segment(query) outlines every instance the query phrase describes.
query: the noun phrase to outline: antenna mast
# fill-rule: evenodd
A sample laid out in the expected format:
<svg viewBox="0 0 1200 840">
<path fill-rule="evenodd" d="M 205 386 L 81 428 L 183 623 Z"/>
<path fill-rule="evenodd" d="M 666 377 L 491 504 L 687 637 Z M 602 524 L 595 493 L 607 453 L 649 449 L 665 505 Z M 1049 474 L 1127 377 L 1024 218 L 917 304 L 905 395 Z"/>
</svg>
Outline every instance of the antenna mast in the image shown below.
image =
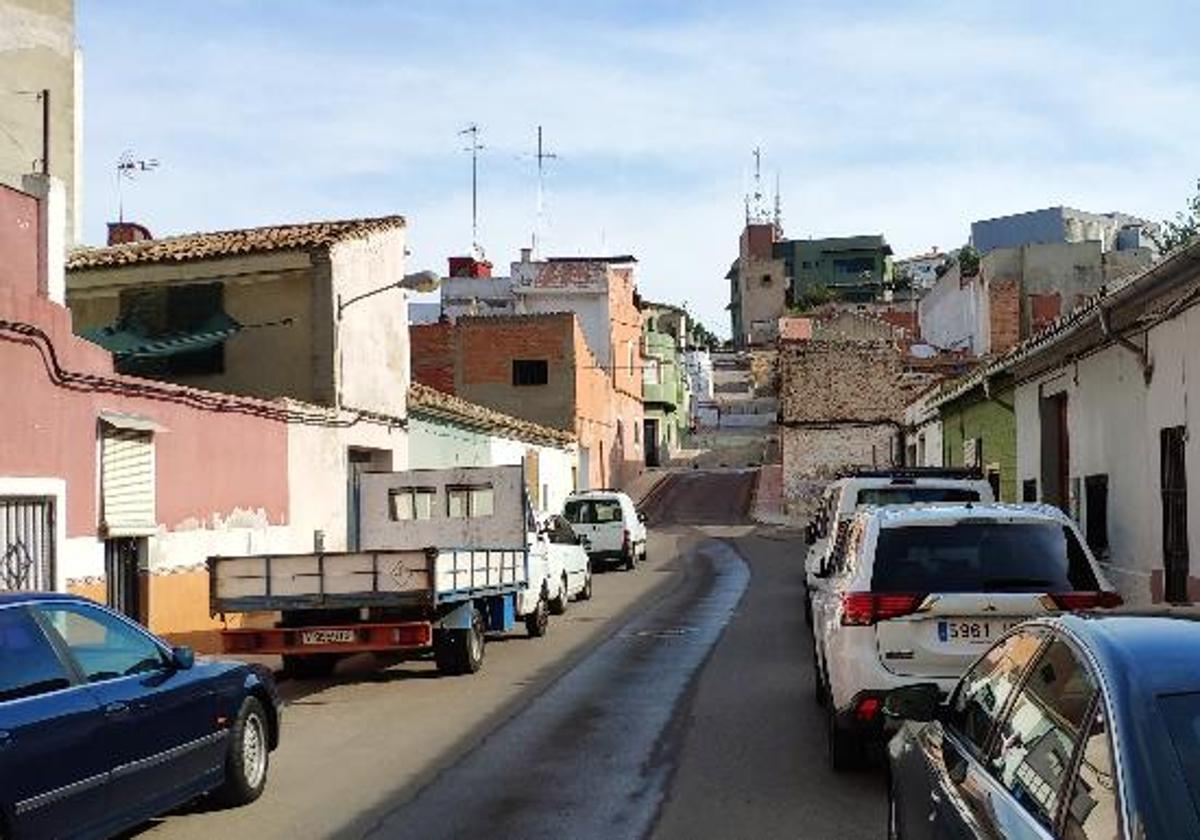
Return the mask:
<svg viewBox="0 0 1200 840">
<path fill-rule="evenodd" d="M 767 223 L 770 219 L 765 203 L 765 195 L 762 184 L 761 169 L 762 149 L 756 146 L 752 153 L 755 161 L 754 165 L 753 188 L 751 194 L 747 196 L 746 202 L 747 214 L 747 224 L 754 223 Z"/>
<path fill-rule="evenodd" d="M 134 181 L 139 173 L 145 173 L 157 169 L 159 165 L 158 159 L 135 159 L 132 150 L 126 149 L 119 158 L 116 164 L 116 172 L 118 199 L 118 222 L 124 222 L 123 209 L 123 181 Z"/>
<path fill-rule="evenodd" d="M 777 237 L 782 238 L 783 236 L 782 214 L 781 199 L 780 174 L 776 170 L 773 221 Z"/>
<path fill-rule="evenodd" d="M 460 131 L 458 135 L 467 135 L 469 139 L 469 145 L 463 149 L 471 153 L 472 161 L 472 247 L 475 257 L 482 257 L 484 251 L 479 244 L 478 229 L 477 175 L 478 152 L 484 148 L 479 142 L 479 128 L 476 123 L 471 123 L 464 129 Z"/>
<path fill-rule="evenodd" d="M 537 150 L 536 154 L 537 168 L 537 187 L 535 228 L 532 239 L 533 256 L 538 256 L 538 243 L 539 235 L 543 229 L 544 219 L 544 161 L 557 159 L 557 154 L 544 151 L 543 140 L 543 129 L 540 124 L 537 128 Z"/>
</svg>

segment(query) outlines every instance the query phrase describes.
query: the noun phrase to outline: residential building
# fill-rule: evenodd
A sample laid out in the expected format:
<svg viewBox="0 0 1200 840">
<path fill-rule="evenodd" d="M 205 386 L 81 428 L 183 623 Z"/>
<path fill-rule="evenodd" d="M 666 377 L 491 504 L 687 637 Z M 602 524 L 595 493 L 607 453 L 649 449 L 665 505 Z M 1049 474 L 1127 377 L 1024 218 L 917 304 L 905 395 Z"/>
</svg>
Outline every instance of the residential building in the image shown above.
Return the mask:
<svg viewBox="0 0 1200 840">
<path fill-rule="evenodd" d="M 1190 492 L 1193 477 L 1200 474 L 1200 438 L 1187 430 L 1197 427 L 1200 399 L 1191 399 L 1192 372 L 1200 368 L 1200 304 L 1200 243 L 1177 251 L 1152 267 L 1120 283 L 1006 355 L 983 366 L 960 388 L 978 391 L 1003 381 L 1015 427 L 1014 481 L 1023 500 L 1055 504 L 1074 516 L 1113 581 L 1130 604 L 1200 599 L 1200 579 L 1189 558 L 1200 555 L 1200 493 Z"/>
<path fill-rule="evenodd" d="M 409 325 L 436 323 L 442 316 L 442 306 L 440 302 L 408 301 L 408 321 Z"/>
<path fill-rule="evenodd" d="M 764 222 L 748 222 L 742 231 L 739 241 L 739 255 L 726 276 L 730 283 L 730 307 L 733 345 L 738 348 L 754 345 L 772 344 L 778 337 L 778 319 L 787 309 L 788 272 L 784 260 L 775 254 L 775 248 L 780 232 L 776 224 Z"/>
<path fill-rule="evenodd" d="M 942 252 L 935 245 L 927 252 L 898 260 L 893 265 L 896 278 L 907 277 L 910 281 L 914 290 L 920 293 L 932 288 L 938 278 L 937 271 L 955 254 Z"/>
<path fill-rule="evenodd" d="M 479 466 L 524 465 L 528 496 L 534 509 L 544 513 L 560 513 L 568 494 L 574 490 L 574 477 L 577 464 L 577 449 L 573 432 L 554 429 L 504 414 L 414 382 L 409 390 L 409 411 L 410 469 L 423 469 Z"/>
<path fill-rule="evenodd" d="M 1152 246 L 1150 235 L 1155 228 L 1153 224 L 1133 216 L 1118 212 L 1092 213 L 1059 206 L 977 221 L 971 224 L 971 243 L 982 255 L 997 249 L 1007 249 L 1030 245 L 1098 242 L 1101 252 Z"/>
<path fill-rule="evenodd" d="M 690 347 L 684 351 L 684 362 L 687 384 L 690 390 L 689 403 L 689 428 L 694 429 L 700 425 L 701 407 L 711 403 L 714 399 L 713 359 L 710 352 L 707 348 Z"/>
<path fill-rule="evenodd" d="M 38 218 L 63 215 L 65 207 L 38 208 L 63 192 L 41 187 L 33 196 L 0 186 L 0 389 L 21 398 L 8 400 L 0 417 L 0 588 L 68 589 L 106 602 L 175 641 L 212 652 L 220 622 L 209 616 L 206 557 L 224 553 L 306 551 L 318 544 L 334 550 L 347 546 L 348 485 L 343 471 L 350 442 L 404 455 L 402 428 L 380 417 L 297 402 L 228 395 L 118 373 L 110 352 L 73 334 L 70 312 L 63 306 L 61 264 L 48 260 Z"/>
<path fill-rule="evenodd" d="M 797 305 L 812 289 L 821 288 L 832 292 L 838 300 L 846 302 L 868 302 L 884 300 L 893 275 L 891 257 L 894 252 L 881 234 L 817 239 L 785 240 L 774 244 L 774 255 L 784 260 L 786 277 L 790 278 L 788 305 Z"/>
<path fill-rule="evenodd" d="M 667 463 L 673 451 L 679 448 L 690 424 L 690 391 L 684 359 L 687 345 L 688 315 L 683 309 L 669 305 L 642 302 L 643 331 L 642 336 L 643 377 L 642 399 L 644 408 L 643 435 L 646 466 L 659 466 Z"/>
<path fill-rule="evenodd" d="M 471 256 L 461 257 L 451 257 L 449 261 L 449 275 L 441 283 L 441 314 L 453 321 L 464 315 L 508 315 L 517 313 L 516 300 L 512 292 L 513 278 L 493 276 L 491 263 Z M 522 261 L 530 261 L 530 249 L 522 249 Z"/>
<path fill-rule="evenodd" d="M 905 464 L 922 467 L 944 467 L 943 438 L 943 431 L 941 419 L 932 402 L 940 387 L 934 384 L 905 408 L 904 415 L 905 443 Z"/>
<path fill-rule="evenodd" d="M 1001 501 L 1014 502 L 1019 500 L 1016 466 L 1016 433 L 1013 383 L 1010 376 L 980 378 L 973 374 L 947 384 L 942 390 L 928 397 L 927 410 L 936 411 L 940 421 L 942 444 L 942 466 L 978 468 L 992 486 L 996 498 Z"/>
<path fill-rule="evenodd" d="M 59 252 L 82 237 L 82 125 L 83 105 L 82 60 L 75 36 L 75 3 L 71 0 L 0 0 L 0 80 L 0 110 L 4 115 L 3 138 L 0 142 L 0 183 L 33 195 L 39 189 L 55 188 L 63 191 L 62 204 L 65 210 L 55 225 L 42 224 L 43 233 L 51 233 L 56 227 L 65 241 L 49 250 Z M 49 174 L 52 179 L 26 177 Z"/>
<path fill-rule="evenodd" d="M 573 434 L 578 443 L 575 484 L 579 488 L 616 486 L 640 470 L 641 411 L 631 433 L 620 413 L 611 375 L 592 354 L 577 316 L 571 312 L 506 316 L 462 316 L 453 324 L 448 321 L 411 327 L 415 381 L 468 401 L 543 426 Z"/>
<path fill-rule="evenodd" d="M 1052 323 L 1102 289 L 1150 264 L 1155 253 L 1146 247 L 1104 251 L 1098 241 L 1030 245 L 994 249 L 982 255 L 977 273 L 964 277 L 961 265 L 953 265 L 919 301 L 920 334 L 923 340 L 940 349 L 963 350 L 980 357 L 1003 352 Z"/>
</svg>

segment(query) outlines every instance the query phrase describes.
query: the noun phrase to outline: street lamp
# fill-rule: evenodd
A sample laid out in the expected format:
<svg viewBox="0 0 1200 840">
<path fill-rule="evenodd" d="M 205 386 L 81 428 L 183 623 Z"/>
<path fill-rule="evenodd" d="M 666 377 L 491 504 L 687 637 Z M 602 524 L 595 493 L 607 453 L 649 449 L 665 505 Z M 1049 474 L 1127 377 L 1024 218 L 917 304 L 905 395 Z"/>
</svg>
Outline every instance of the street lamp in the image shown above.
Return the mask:
<svg viewBox="0 0 1200 840">
<path fill-rule="evenodd" d="M 392 289 L 402 289 L 422 293 L 435 291 L 440 286 L 441 278 L 439 273 L 429 270 L 406 274 L 401 280 L 349 298 L 344 301 L 338 295 L 337 314 L 339 321 L 344 310 L 354 303 Z"/>
</svg>

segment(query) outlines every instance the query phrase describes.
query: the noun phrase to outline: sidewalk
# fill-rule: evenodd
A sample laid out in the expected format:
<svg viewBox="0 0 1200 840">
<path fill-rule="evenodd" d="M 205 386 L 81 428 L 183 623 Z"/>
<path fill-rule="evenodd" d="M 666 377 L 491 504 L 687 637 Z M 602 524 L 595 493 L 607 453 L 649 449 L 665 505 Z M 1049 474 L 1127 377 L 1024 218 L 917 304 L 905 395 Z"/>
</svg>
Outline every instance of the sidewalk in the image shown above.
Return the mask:
<svg viewBox="0 0 1200 840">
<path fill-rule="evenodd" d="M 759 468 L 751 516 L 754 521 L 762 524 L 779 525 L 790 524 L 783 510 L 783 467 L 778 464 L 767 464 Z"/>
</svg>

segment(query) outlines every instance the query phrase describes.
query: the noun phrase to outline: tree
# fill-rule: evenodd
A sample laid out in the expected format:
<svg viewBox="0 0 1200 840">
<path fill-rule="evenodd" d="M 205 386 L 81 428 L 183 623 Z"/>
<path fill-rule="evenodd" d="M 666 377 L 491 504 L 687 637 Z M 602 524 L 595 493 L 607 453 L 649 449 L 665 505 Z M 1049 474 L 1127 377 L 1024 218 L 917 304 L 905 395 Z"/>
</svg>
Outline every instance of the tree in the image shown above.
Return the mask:
<svg viewBox="0 0 1200 840">
<path fill-rule="evenodd" d="M 966 277 L 972 277 L 978 275 L 980 268 L 980 254 L 972 245 L 968 244 L 960 249 L 958 255 L 958 261 L 961 271 L 961 276 Z"/>
<path fill-rule="evenodd" d="M 794 298 L 792 306 L 793 311 L 804 313 L 824 304 L 837 300 L 837 293 L 823 284 L 815 282 L 806 284 Z"/>
<path fill-rule="evenodd" d="M 1165 254 L 1200 238 L 1200 178 L 1196 182 L 1197 193 L 1187 201 L 1186 211 L 1176 212 L 1174 220 L 1164 220 L 1159 231 L 1151 233 L 1151 237 L 1160 251 Z"/>
</svg>

